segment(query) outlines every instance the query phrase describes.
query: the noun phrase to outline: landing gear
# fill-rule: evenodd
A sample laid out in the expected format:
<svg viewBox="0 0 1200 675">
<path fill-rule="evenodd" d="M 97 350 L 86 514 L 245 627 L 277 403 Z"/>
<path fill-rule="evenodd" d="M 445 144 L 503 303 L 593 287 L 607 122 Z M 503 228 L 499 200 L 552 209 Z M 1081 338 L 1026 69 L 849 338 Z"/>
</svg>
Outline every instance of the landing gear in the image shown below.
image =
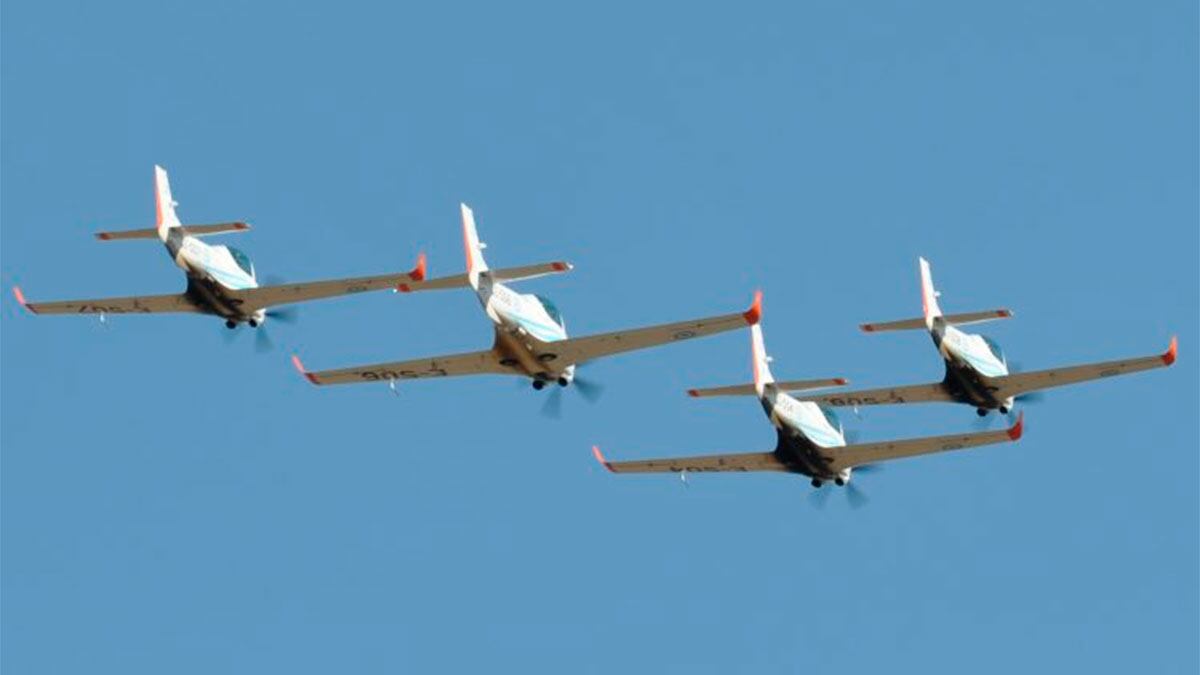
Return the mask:
<svg viewBox="0 0 1200 675">
<path fill-rule="evenodd" d="M 571 382 L 565 377 L 559 377 L 556 382 L 562 387 L 567 387 Z"/>
<path fill-rule="evenodd" d="M 545 387 L 546 383 L 544 380 L 539 379 L 535 379 L 532 383 L 533 389 L 540 391 Z"/>
<path fill-rule="evenodd" d="M 1010 409 L 1006 406 L 1000 406 L 998 409 L 1001 414 L 1006 415 L 1008 414 L 1009 410 Z"/>
<path fill-rule="evenodd" d="M 976 412 L 979 417 L 984 417 L 988 414 L 988 410 L 984 408 L 978 408 Z"/>
<path fill-rule="evenodd" d="M 817 478 L 813 478 L 811 482 L 812 487 L 817 488 L 818 488 L 822 487 L 823 483 L 823 481 Z"/>
<path fill-rule="evenodd" d="M 258 324 L 257 320 L 253 319 L 249 319 L 248 321 L 248 325 L 253 328 L 257 328 Z"/>
<path fill-rule="evenodd" d="M 229 319 L 225 321 L 225 326 L 229 329 L 235 329 L 237 326 L 237 322 L 231 319 Z"/>
<path fill-rule="evenodd" d="M 839 477 L 835 479 L 835 484 L 840 487 L 847 485 L 845 479 Z"/>
</svg>

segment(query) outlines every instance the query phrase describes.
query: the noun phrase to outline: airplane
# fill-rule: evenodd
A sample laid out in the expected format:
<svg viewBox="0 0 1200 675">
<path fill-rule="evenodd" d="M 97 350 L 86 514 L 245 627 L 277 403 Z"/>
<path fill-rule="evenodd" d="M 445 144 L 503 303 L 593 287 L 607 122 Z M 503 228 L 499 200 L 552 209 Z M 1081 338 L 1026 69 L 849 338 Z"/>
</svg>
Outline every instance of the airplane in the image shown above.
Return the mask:
<svg viewBox="0 0 1200 675">
<path fill-rule="evenodd" d="M 605 458 L 598 446 L 593 446 L 593 455 L 602 466 L 612 473 L 677 473 L 684 477 L 691 472 L 785 472 L 809 477 L 813 487 L 818 488 L 830 481 L 839 486 L 849 486 L 854 470 L 862 471 L 884 461 L 1018 440 L 1023 432 L 1023 414 L 1009 429 L 869 443 L 847 443 L 845 431 L 836 413 L 830 408 L 811 401 L 794 398 L 786 392 L 843 385 L 844 379 L 777 382 L 771 373 L 760 324 L 751 326 L 753 384 L 691 390 L 691 394 L 698 397 L 740 395 L 756 395 L 777 433 L 777 444 L 773 451 L 765 452 L 651 459 L 613 462 Z"/>
<path fill-rule="evenodd" d="M 206 244 L 199 237 L 212 234 L 247 231 L 251 227 L 242 221 L 207 225 L 183 225 L 177 216 L 166 169 L 155 165 L 156 227 L 150 228 L 96 233 L 96 237 L 103 241 L 157 239 L 163 243 L 172 259 L 185 272 L 188 286 L 183 293 L 46 302 L 28 302 L 19 286 L 14 286 L 13 292 L 20 304 L 33 314 L 100 314 L 102 319 L 108 314 L 194 313 L 214 315 L 224 319 L 227 327 L 233 329 L 242 323 L 258 328 L 270 317 L 285 319 L 288 315 L 272 308 L 282 305 L 369 291 L 391 289 L 425 279 L 426 261 L 423 253 L 412 271 L 381 275 L 273 285 L 259 285 L 255 266 L 244 252 L 231 246 Z"/>
<path fill-rule="evenodd" d="M 840 392 L 811 397 L 813 401 L 825 405 L 845 407 L 926 402 L 946 402 L 963 404 L 975 407 L 980 417 L 986 417 L 990 411 L 996 410 L 1003 415 L 1011 411 L 1016 401 L 1026 399 L 1045 389 L 1172 365 L 1177 358 L 1177 337 L 1172 337 L 1166 352 L 1156 355 L 1026 372 L 1012 372 L 1000 346 L 991 338 L 962 331 L 957 326 L 1010 318 L 1013 314 L 1008 308 L 945 315 L 939 306 L 940 293 L 934 289 L 929 262 L 920 257 L 919 262 L 924 317 L 864 325 L 860 328 L 868 333 L 916 329 L 927 329 L 945 362 L 945 377 L 939 382 L 915 385 Z"/>
<path fill-rule="evenodd" d="M 568 337 L 562 314 L 552 301 L 540 295 L 517 293 L 504 282 L 569 271 L 573 267 L 564 261 L 507 270 L 491 270 L 483 257 L 484 244 L 479 241 L 473 211 L 465 204 L 460 205 L 467 272 L 448 277 L 403 283 L 401 291 L 412 292 L 470 286 L 494 328 L 494 344 L 487 350 L 314 372 L 306 370 L 298 355 L 291 357 L 295 368 L 314 385 L 378 382 L 387 382 L 394 390 L 397 380 L 489 374 L 511 375 L 528 378 L 537 391 L 554 382 L 564 388 L 576 383 L 581 394 L 589 396 L 585 380 L 576 380 L 577 365 L 610 355 L 711 335 L 758 322 L 762 293 L 756 294 L 753 305 L 745 312 L 580 337 Z"/>
</svg>

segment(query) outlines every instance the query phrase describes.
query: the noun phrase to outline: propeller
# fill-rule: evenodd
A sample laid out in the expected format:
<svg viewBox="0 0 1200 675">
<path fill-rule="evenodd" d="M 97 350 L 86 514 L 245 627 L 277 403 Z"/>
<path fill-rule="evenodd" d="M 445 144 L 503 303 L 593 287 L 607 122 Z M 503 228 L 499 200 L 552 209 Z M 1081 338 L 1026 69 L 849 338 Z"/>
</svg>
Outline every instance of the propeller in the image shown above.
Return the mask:
<svg viewBox="0 0 1200 675">
<path fill-rule="evenodd" d="M 819 510 L 823 510 L 827 504 L 829 496 L 832 492 L 832 488 L 828 485 L 823 485 L 822 487 L 813 489 L 809 496 L 809 500 L 813 507 Z"/>
<path fill-rule="evenodd" d="M 569 387 L 575 389 L 587 403 L 596 403 L 602 395 L 605 386 L 590 378 L 578 376 L 579 366 L 576 366 L 576 373 Z M 563 406 L 563 387 L 549 381 L 546 386 L 551 389 L 541 409 L 541 414 L 547 418 L 556 419 L 561 419 Z"/>
<path fill-rule="evenodd" d="M 844 491 L 847 501 L 851 508 L 857 510 L 867 505 L 870 499 L 865 490 L 859 486 L 855 480 L 851 480 L 843 486 L 837 487 L 835 483 L 828 481 L 824 482 L 821 487 L 814 488 L 809 496 L 809 500 L 814 508 L 821 510 L 825 508 L 832 493 L 839 489 Z M 853 467 L 853 475 L 864 474 L 868 475 L 882 471 L 884 467 L 874 464 L 867 464 Z"/>
<path fill-rule="evenodd" d="M 280 308 L 274 308 L 266 310 L 265 315 L 270 319 L 284 323 L 289 324 L 295 323 L 298 318 L 298 310 L 294 307 L 282 307 Z"/>
<path fill-rule="evenodd" d="M 602 395 L 605 386 L 589 378 L 581 378 L 577 375 L 573 381 L 573 385 L 584 399 L 591 403 L 597 402 Z"/>
<path fill-rule="evenodd" d="M 856 482 L 852 480 L 844 486 L 846 493 L 847 501 L 851 508 L 857 510 L 867 505 L 870 500 L 865 491 L 858 486 Z"/>
<path fill-rule="evenodd" d="M 274 343 L 265 327 L 261 325 L 255 329 L 255 350 L 260 353 L 265 353 L 271 351 L 274 347 Z"/>
<path fill-rule="evenodd" d="M 562 405 L 563 395 L 561 387 L 555 387 L 548 395 L 541 409 L 541 414 L 545 417 L 557 420 L 562 418 Z"/>
</svg>

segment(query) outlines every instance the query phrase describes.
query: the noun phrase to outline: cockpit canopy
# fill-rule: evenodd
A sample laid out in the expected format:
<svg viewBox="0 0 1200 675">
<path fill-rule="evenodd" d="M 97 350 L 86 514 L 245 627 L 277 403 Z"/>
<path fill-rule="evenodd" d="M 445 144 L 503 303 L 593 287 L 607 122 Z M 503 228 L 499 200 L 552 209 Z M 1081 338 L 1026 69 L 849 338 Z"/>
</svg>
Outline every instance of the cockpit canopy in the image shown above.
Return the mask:
<svg viewBox="0 0 1200 675">
<path fill-rule="evenodd" d="M 825 406 L 818 406 L 820 410 L 829 424 L 840 433 L 843 433 L 843 429 L 842 424 L 838 416 L 833 409 Z"/>
<path fill-rule="evenodd" d="M 998 343 L 992 339 L 986 336 L 981 336 L 991 352 L 995 357 L 998 360 L 1002 363 L 1006 363 L 1006 360 L 1002 350 Z"/>
<path fill-rule="evenodd" d="M 254 275 L 254 270 L 253 265 L 249 257 L 243 251 L 231 246 L 226 246 L 227 249 L 234 260 L 240 268 L 253 278 Z"/>
<path fill-rule="evenodd" d="M 555 304 L 546 297 L 539 295 L 535 295 L 535 297 L 545 310 L 552 320 L 560 326 L 565 328 L 561 314 Z"/>
</svg>

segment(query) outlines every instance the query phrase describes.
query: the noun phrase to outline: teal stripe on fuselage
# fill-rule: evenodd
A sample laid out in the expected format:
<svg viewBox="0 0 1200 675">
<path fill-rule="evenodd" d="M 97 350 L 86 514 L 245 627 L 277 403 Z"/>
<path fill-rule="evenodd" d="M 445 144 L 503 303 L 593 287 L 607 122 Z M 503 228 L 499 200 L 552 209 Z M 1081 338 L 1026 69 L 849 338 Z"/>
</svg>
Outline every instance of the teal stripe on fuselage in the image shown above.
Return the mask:
<svg viewBox="0 0 1200 675">
<path fill-rule="evenodd" d="M 248 284 L 245 277 L 233 275 L 216 268 L 205 266 L 205 272 L 219 283 L 232 290 L 243 290 L 257 287 L 257 285 L 252 279 Z"/>
<path fill-rule="evenodd" d="M 529 333 L 542 342 L 550 342 L 559 341 L 565 338 L 565 331 L 560 327 L 556 325 L 549 325 L 529 319 L 523 316 L 516 316 L 510 315 L 506 318 L 513 320 Z"/>
</svg>

